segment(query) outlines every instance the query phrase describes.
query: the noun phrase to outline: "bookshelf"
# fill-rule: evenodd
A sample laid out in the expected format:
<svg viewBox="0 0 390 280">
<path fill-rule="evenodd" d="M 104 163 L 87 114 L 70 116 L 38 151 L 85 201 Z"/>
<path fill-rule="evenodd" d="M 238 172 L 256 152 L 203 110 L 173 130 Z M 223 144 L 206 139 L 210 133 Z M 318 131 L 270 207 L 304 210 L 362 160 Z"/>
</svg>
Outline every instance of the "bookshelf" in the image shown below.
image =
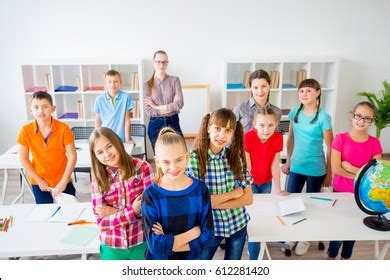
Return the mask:
<svg viewBox="0 0 390 280">
<path fill-rule="evenodd" d="M 237 105 L 249 99 L 251 93 L 249 88 L 245 87 L 245 73 L 248 71 L 252 72 L 258 69 L 262 69 L 266 71 L 270 74 L 272 82 L 270 93 L 270 103 L 286 111 L 299 104 L 297 88 L 297 83 L 304 78 L 315 78 L 321 85 L 322 92 L 321 99 L 321 106 L 325 111 L 329 113 L 334 125 L 337 96 L 337 91 L 339 75 L 339 59 L 330 57 L 315 58 L 311 57 L 306 58 L 301 57 L 299 58 L 258 58 L 236 59 L 227 59 L 223 61 L 222 70 L 222 107 L 226 107 L 232 109 Z M 288 118 L 285 114 L 281 120 L 287 120 Z M 274 71 L 275 75 L 271 75 Z"/>
<path fill-rule="evenodd" d="M 22 65 L 23 91 L 25 98 L 27 122 L 34 120 L 29 109 L 29 99 L 33 92 L 40 90 L 48 91 L 51 94 L 56 110 L 54 117 L 66 123 L 71 127 L 76 126 L 94 126 L 95 113 L 93 109 L 96 98 L 104 92 L 104 73 L 111 69 L 117 70 L 122 75 L 122 91 L 129 93 L 133 98 L 134 105 L 132 122 L 137 123 L 144 123 L 142 88 L 143 84 L 142 77 L 142 64 L 140 60 L 136 62 L 111 64 L 67 64 L 37 65 Z"/>
</svg>

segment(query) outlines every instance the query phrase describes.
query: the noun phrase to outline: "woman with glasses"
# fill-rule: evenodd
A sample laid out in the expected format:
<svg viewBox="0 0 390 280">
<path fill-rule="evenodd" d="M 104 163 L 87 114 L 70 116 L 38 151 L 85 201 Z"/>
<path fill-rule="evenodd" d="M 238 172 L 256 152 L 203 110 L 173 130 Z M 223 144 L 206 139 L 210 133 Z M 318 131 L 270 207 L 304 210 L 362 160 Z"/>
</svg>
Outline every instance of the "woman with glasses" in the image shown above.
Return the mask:
<svg viewBox="0 0 390 280">
<path fill-rule="evenodd" d="M 183 135 L 179 122 L 179 116 L 178 116 L 180 109 L 184 106 L 181 84 L 178 77 L 167 75 L 167 67 L 169 62 L 167 52 L 160 50 L 155 52 L 153 58 L 154 72 L 150 79 L 145 83 L 143 96 L 144 98 L 145 111 L 150 117 L 148 128 L 148 136 L 151 142 L 154 151 L 156 141 L 161 129 L 168 126 L 174 129 L 178 134 Z"/>
<path fill-rule="evenodd" d="M 365 101 L 357 104 L 352 113 L 352 128 L 350 131 L 338 134 L 335 137 L 332 144 L 331 163 L 333 175 L 333 188 L 335 192 L 349 192 L 354 193 L 354 179 L 359 169 L 373 159 L 381 159 L 382 149 L 379 139 L 369 135 L 368 131 L 374 122 L 375 114 L 375 109 L 371 103 Z M 355 241 L 331 241 L 329 245 L 328 254 L 328 259 L 334 259 L 338 256 L 339 250 L 342 244 L 341 259 L 348 259 L 351 257 Z"/>
</svg>

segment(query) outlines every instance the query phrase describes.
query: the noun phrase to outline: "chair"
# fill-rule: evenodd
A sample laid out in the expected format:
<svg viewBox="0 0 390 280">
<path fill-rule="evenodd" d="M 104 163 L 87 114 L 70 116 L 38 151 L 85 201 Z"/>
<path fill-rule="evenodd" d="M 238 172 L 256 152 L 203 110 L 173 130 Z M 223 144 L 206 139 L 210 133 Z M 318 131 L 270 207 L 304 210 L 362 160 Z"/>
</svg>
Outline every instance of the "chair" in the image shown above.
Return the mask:
<svg viewBox="0 0 390 280">
<path fill-rule="evenodd" d="M 83 140 L 89 139 L 90 135 L 91 135 L 95 128 L 93 127 L 72 127 L 71 130 L 74 136 L 75 140 L 80 140 L 85 139 Z M 91 175 L 91 169 L 88 167 L 76 167 L 75 166 L 74 171 L 75 182 L 77 182 L 77 178 L 76 173 L 77 172 L 89 173 L 90 179 L 91 180 L 92 180 Z"/>
<path fill-rule="evenodd" d="M 289 128 L 290 122 L 289 120 L 281 120 L 279 123 L 279 125 L 277 129 L 277 131 L 283 134 L 287 134 L 289 132 Z"/>
<path fill-rule="evenodd" d="M 131 131 L 130 133 L 131 137 L 142 137 L 143 139 L 142 138 L 143 144 L 142 142 L 143 147 L 139 147 L 135 146 L 133 150 L 132 156 L 135 157 L 146 160 L 147 156 L 146 143 L 146 126 L 143 124 L 133 124 L 132 122 L 131 127 Z"/>
</svg>

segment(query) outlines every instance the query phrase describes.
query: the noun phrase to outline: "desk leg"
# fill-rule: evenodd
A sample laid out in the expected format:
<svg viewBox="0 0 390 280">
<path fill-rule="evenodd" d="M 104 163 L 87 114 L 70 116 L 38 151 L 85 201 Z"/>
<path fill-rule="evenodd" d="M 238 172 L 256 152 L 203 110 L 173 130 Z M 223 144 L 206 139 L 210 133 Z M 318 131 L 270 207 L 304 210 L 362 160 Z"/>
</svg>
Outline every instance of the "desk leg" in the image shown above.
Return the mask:
<svg viewBox="0 0 390 280">
<path fill-rule="evenodd" d="M 271 257 L 268 249 L 267 244 L 266 242 L 261 242 L 260 245 L 261 246 L 260 249 L 258 260 L 263 260 L 264 258 L 264 254 L 266 253 L 268 260 L 271 260 Z"/>
<path fill-rule="evenodd" d="M 81 254 L 81 260 L 87 260 L 87 254 Z"/>
<path fill-rule="evenodd" d="M 22 182 L 21 190 L 17 197 L 15 198 L 11 204 L 15 204 L 20 200 L 24 198 L 24 194 L 25 186 L 26 185 L 28 186 L 28 190 L 29 190 L 33 198 L 34 198 L 34 196 L 32 192 L 31 186 L 26 175 L 23 170 L 24 169 L 20 169 L 19 171 L 23 179 Z"/>
<path fill-rule="evenodd" d="M 1 199 L 0 204 L 3 205 L 4 205 L 4 204 L 6 193 L 8 181 L 8 170 L 6 169 L 4 169 L 4 173 L 3 186 Z"/>
<path fill-rule="evenodd" d="M 390 246 L 390 241 L 385 241 L 381 250 L 379 252 L 379 242 L 377 239 L 375 242 L 375 259 L 379 260 L 383 260 Z"/>
</svg>

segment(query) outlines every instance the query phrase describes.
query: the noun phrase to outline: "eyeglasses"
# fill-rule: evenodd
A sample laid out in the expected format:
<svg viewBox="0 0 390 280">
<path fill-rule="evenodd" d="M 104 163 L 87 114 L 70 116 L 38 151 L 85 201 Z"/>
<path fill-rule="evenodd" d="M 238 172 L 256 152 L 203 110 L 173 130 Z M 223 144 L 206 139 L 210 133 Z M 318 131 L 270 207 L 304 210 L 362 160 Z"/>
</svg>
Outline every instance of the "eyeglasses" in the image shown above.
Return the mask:
<svg viewBox="0 0 390 280">
<path fill-rule="evenodd" d="M 353 114 L 353 118 L 358 121 L 363 120 L 365 124 L 366 123 L 372 123 L 374 119 L 369 117 L 364 117 L 359 114 Z"/>
<path fill-rule="evenodd" d="M 153 61 L 157 64 L 167 65 L 169 62 L 170 61 Z"/>
</svg>

